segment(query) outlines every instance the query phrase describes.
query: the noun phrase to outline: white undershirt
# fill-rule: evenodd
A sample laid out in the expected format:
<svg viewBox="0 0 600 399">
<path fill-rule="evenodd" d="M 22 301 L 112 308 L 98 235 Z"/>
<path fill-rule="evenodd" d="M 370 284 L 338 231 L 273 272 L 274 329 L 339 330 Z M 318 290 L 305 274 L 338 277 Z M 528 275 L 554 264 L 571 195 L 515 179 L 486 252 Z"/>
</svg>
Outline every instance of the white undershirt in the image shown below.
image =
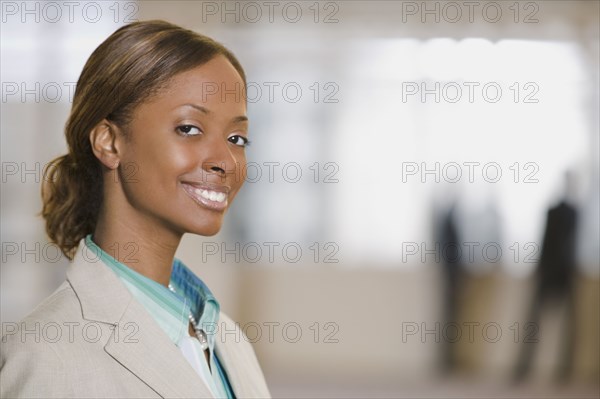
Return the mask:
<svg viewBox="0 0 600 399">
<path fill-rule="evenodd" d="M 210 353 L 210 368 L 203 351 L 197 338 L 189 336 L 188 334 L 183 334 L 178 346 L 186 359 L 197 373 L 203 380 L 216 398 L 227 398 L 224 388 L 215 383 L 215 379 L 210 370 L 216 370 L 212 360 L 212 353 Z M 217 372 L 217 378 L 221 378 L 220 377 Z"/>
</svg>

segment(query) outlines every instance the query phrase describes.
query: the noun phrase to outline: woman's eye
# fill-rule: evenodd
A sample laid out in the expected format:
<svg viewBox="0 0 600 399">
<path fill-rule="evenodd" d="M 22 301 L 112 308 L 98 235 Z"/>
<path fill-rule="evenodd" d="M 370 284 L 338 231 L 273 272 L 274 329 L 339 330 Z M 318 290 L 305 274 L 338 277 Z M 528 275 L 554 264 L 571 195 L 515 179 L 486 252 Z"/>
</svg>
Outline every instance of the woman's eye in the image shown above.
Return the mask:
<svg viewBox="0 0 600 399">
<path fill-rule="evenodd" d="M 191 125 L 181 125 L 176 128 L 176 129 L 181 135 L 188 136 L 193 136 L 198 135 L 202 132 L 201 131 L 198 127 Z"/>
<path fill-rule="evenodd" d="M 234 144 L 239 146 L 244 147 L 248 146 L 250 143 L 250 141 L 246 138 L 240 135 L 229 136 L 228 140 Z"/>
</svg>

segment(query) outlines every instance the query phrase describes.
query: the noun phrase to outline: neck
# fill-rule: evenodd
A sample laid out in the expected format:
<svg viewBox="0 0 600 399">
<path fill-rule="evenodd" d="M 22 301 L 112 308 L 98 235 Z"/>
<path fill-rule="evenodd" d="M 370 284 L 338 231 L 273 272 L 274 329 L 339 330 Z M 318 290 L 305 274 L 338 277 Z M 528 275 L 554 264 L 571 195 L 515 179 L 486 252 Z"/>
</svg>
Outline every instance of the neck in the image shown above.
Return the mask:
<svg viewBox="0 0 600 399">
<path fill-rule="evenodd" d="M 147 220 L 131 207 L 132 212 L 125 214 L 116 211 L 117 207 L 102 206 L 93 236 L 94 241 L 99 247 L 117 260 L 139 273 L 167 287 L 170 281 L 174 256 L 182 236 L 182 234 L 174 232 L 154 221 Z M 115 209 L 111 213 L 110 209 Z"/>
</svg>

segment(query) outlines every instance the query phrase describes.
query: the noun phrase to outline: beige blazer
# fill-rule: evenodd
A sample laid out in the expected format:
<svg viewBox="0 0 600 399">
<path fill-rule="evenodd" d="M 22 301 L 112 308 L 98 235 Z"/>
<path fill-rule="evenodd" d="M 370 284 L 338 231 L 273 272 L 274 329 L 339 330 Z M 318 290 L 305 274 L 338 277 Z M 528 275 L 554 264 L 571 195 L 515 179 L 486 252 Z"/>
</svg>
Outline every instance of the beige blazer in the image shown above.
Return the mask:
<svg viewBox="0 0 600 399">
<path fill-rule="evenodd" d="M 209 389 L 165 333 L 113 272 L 87 248 L 82 240 L 73 261 L 68 265 L 66 281 L 21 322 L 4 325 L 0 356 L 0 397 L 87 398 L 212 398 Z M 270 396 L 263 374 L 250 344 L 237 325 L 222 312 L 216 331 L 215 351 L 228 377 L 236 398 L 254 397 L 265 398 Z"/>
</svg>

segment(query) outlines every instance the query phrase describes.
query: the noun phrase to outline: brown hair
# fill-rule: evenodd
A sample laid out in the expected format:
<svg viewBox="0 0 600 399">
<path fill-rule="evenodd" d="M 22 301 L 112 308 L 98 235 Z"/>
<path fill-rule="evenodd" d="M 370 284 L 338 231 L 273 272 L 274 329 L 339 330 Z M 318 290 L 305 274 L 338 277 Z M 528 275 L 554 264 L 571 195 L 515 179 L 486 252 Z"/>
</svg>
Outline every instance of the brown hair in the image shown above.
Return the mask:
<svg viewBox="0 0 600 399">
<path fill-rule="evenodd" d="M 153 20 L 136 22 L 123 26 L 106 39 L 92 54 L 86 62 L 77 84 L 70 115 L 65 127 L 65 134 L 68 146 L 68 153 L 55 159 L 45 167 L 42 188 L 43 209 L 41 213 L 46 223 L 46 231 L 51 241 L 57 244 L 65 256 L 72 260 L 80 240 L 94 231 L 103 197 L 103 180 L 101 164 L 92 151 L 89 135 L 92 129 L 105 118 L 123 127 L 127 125 L 137 104 L 148 99 L 165 85 L 169 79 L 177 74 L 201 65 L 220 55 L 225 56 L 239 73 L 246 87 L 246 78 L 243 68 L 233 54 L 222 45 L 210 38 L 164 21 Z"/>
</svg>

